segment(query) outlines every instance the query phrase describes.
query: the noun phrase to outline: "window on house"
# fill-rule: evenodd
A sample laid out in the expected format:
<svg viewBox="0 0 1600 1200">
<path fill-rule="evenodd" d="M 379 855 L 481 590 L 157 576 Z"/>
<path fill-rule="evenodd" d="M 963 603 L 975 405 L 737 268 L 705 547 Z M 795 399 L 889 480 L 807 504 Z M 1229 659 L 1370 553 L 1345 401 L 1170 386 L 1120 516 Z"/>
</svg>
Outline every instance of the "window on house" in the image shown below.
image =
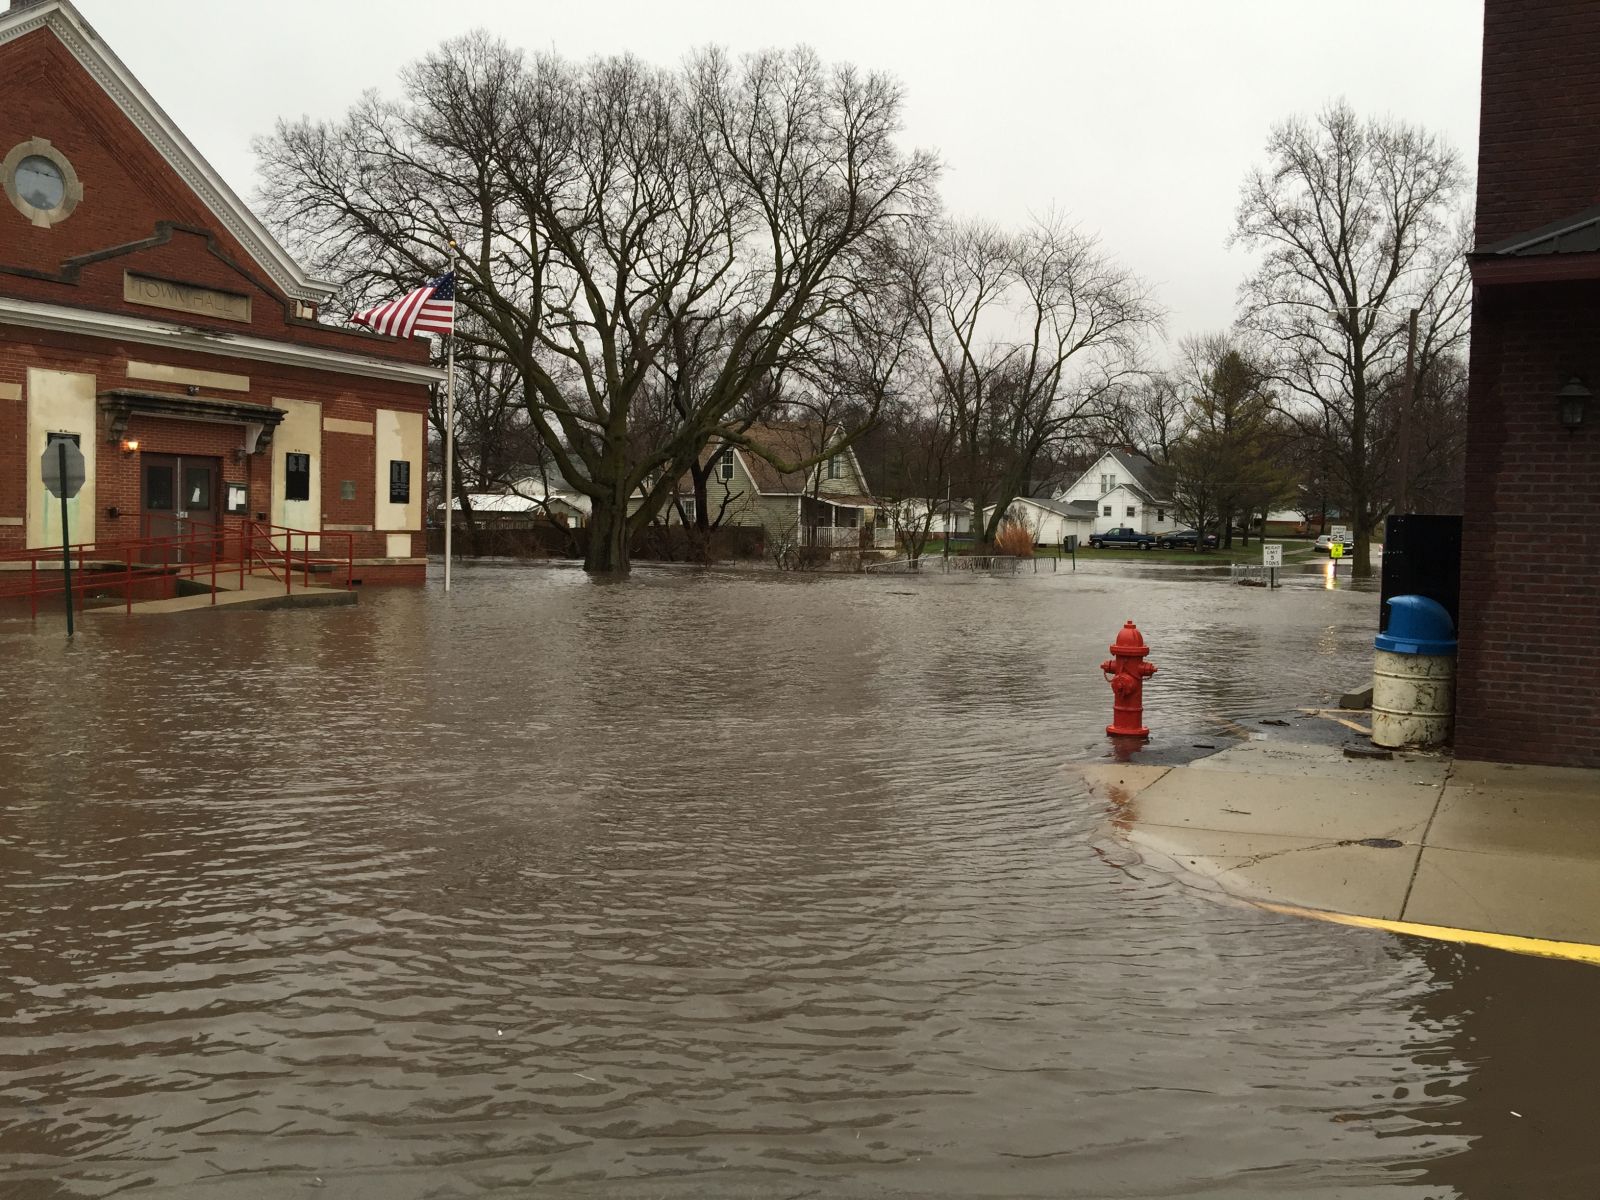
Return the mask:
<svg viewBox="0 0 1600 1200">
<path fill-rule="evenodd" d="M 827 465 L 827 479 L 837 479 L 841 477 L 842 473 L 841 457 L 836 455 L 829 458 Z"/>
<path fill-rule="evenodd" d="M 1100 477 L 1100 492 L 1103 496 L 1110 490 L 1108 484 L 1108 475 L 1103 473 Z"/>
<path fill-rule="evenodd" d="M 1103 516 L 1108 517 L 1112 516 L 1112 506 L 1108 504 L 1103 506 Z"/>
<path fill-rule="evenodd" d="M 730 447 L 724 449 L 717 458 L 717 471 L 720 478 L 725 481 L 732 480 L 734 476 L 734 450 Z"/>
<path fill-rule="evenodd" d="M 1126 516 L 1133 519 L 1136 515 L 1136 506 L 1126 506 Z"/>
<path fill-rule="evenodd" d="M 285 455 L 285 488 L 284 497 L 286 501 L 305 501 L 310 499 L 310 454 L 290 452 Z"/>
<path fill-rule="evenodd" d="M 410 462 L 405 460 L 391 460 L 389 471 L 389 499 L 391 503 L 409 503 L 410 498 L 411 468 Z"/>
<path fill-rule="evenodd" d="M 682 518 L 685 525 L 693 525 L 696 521 L 696 501 L 694 497 L 681 498 Z"/>
<path fill-rule="evenodd" d="M 1164 509 L 1157 509 L 1156 520 L 1158 523 L 1166 521 L 1166 517 Z"/>
</svg>

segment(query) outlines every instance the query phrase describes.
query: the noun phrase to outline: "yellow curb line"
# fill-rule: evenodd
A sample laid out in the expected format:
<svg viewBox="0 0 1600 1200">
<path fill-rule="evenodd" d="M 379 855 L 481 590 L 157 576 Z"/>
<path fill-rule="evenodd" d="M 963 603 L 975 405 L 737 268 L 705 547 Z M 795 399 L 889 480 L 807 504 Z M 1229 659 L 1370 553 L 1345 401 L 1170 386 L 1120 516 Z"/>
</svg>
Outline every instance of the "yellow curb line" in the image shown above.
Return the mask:
<svg viewBox="0 0 1600 1200">
<path fill-rule="evenodd" d="M 1263 902 L 1253 902 L 1258 907 L 1275 913 L 1444 941 L 1472 944 L 1528 955 L 1562 959 L 1600 965 L 1600 945 L 1544 939 L 1369 917 Z"/>
</svg>

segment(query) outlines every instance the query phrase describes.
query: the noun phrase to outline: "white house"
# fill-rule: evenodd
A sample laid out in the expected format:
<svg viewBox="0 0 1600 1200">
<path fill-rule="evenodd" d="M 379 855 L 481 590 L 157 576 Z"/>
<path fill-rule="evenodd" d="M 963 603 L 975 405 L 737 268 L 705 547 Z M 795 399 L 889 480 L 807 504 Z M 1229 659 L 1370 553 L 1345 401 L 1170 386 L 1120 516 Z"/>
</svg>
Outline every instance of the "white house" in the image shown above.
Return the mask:
<svg viewBox="0 0 1600 1200">
<path fill-rule="evenodd" d="M 474 516 L 480 523 L 505 527 L 524 528 L 537 523 L 555 522 L 578 528 L 587 523 L 590 510 L 585 497 L 575 495 L 575 499 L 585 501 L 582 506 L 555 493 L 536 497 L 504 492 L 484 493 L 468 493 L 467 501 Z M 461 514 L 462 508 L 460 498 L 453 498 L 449 507 L 453 514 Z M 458 515 L 455 521 L 459 528 L 463 521 Z"/>
<path fill-rule="evenodd" d="M 918 499 L 885 502 L 881 511 L 884 518 L 897 530 L 921 532 L 926 522 L 929 535 L 938 538 L 967 536 L 971 531 L 971 506 L 961 501 Z"/>
<path fill-rule="evenodd" d="M 1071 502 L 1037 497 L 1017 497 L 1007 509 L 1007 516 L 1021 523 L 1032 532 L 1035 545 L 1061 545 L 1068 535 L 1077 535 L 1084 543 L 1095 529 L 1096 508 L 1094 504 L 1086 501 Z M 986 519 L 994 514 L 991 506 L 986 511 Z"/>
<path fill-rule="evenodd" d="M 1179 525 L 1170 500 L 1163 495 L 1152 463 L 1136 455 L 1113 449 L 1107 451 L 1070 486 L 1057 492 L 1052 499 L 1072 505 L 1086 505 L 1093 511 L 1092 527 L 1083 531 L 1082 536 L 1128 525 L 1141 532 L 1156 535 L 1174 531 Z"/>
<path fill-rule="evenodd" d="M 574 525 L 586 525 L 592 509 L 592 500 L 553 470 L 516 480 L 504 490 L 514 508 L 516 499 L 528 502 L 532 509 L 554 515 L 558 514 Z"/>
</svg>

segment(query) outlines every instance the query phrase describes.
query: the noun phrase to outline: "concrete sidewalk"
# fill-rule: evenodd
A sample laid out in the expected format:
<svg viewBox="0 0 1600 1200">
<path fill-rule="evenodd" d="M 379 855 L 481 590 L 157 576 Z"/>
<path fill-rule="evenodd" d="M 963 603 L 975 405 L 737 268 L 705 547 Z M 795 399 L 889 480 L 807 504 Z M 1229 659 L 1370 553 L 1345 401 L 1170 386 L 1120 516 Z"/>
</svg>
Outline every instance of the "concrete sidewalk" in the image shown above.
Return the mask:
<svg viewBox="0 0 1600 1200">
<path fill-rule="evenodd" d="M 1459 762 L 1442 755 L 1396 753 L 1392 761 L 1345 757 L 1344 749 L 1291 730 L 1280 736 L 1262 735 L 1183 766 L 1095 763 L 1083 769 L 1092 786 L 1112 803 L 1115 829 L 1144 858 L 1180 872 L 1193 882 L 1257 902 L 1307 909 L 1321 915 L 1600 945 L 1600 771 Z M 1351 738 L 1352 747 L 1371 750 L 1366 739 Z"/>
</svg>

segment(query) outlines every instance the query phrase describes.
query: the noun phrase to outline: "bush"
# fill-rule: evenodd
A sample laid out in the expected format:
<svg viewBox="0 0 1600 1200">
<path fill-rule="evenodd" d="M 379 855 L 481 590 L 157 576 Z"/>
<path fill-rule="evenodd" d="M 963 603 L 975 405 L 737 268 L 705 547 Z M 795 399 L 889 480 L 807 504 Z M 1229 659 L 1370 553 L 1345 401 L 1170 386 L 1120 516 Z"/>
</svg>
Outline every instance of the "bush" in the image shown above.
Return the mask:
<svg viewBox="0 0 1600 1200">
<path fill-rule="evenodd" d="M 1000 555 L 1022 558 L 1032 558 L 1034 553 L 1034 539 L 1032 531 L 1023 523 L 1008 517 L 1001 522 L 996 534 L 994 544 L 995 552 Z"/>
</svg>

